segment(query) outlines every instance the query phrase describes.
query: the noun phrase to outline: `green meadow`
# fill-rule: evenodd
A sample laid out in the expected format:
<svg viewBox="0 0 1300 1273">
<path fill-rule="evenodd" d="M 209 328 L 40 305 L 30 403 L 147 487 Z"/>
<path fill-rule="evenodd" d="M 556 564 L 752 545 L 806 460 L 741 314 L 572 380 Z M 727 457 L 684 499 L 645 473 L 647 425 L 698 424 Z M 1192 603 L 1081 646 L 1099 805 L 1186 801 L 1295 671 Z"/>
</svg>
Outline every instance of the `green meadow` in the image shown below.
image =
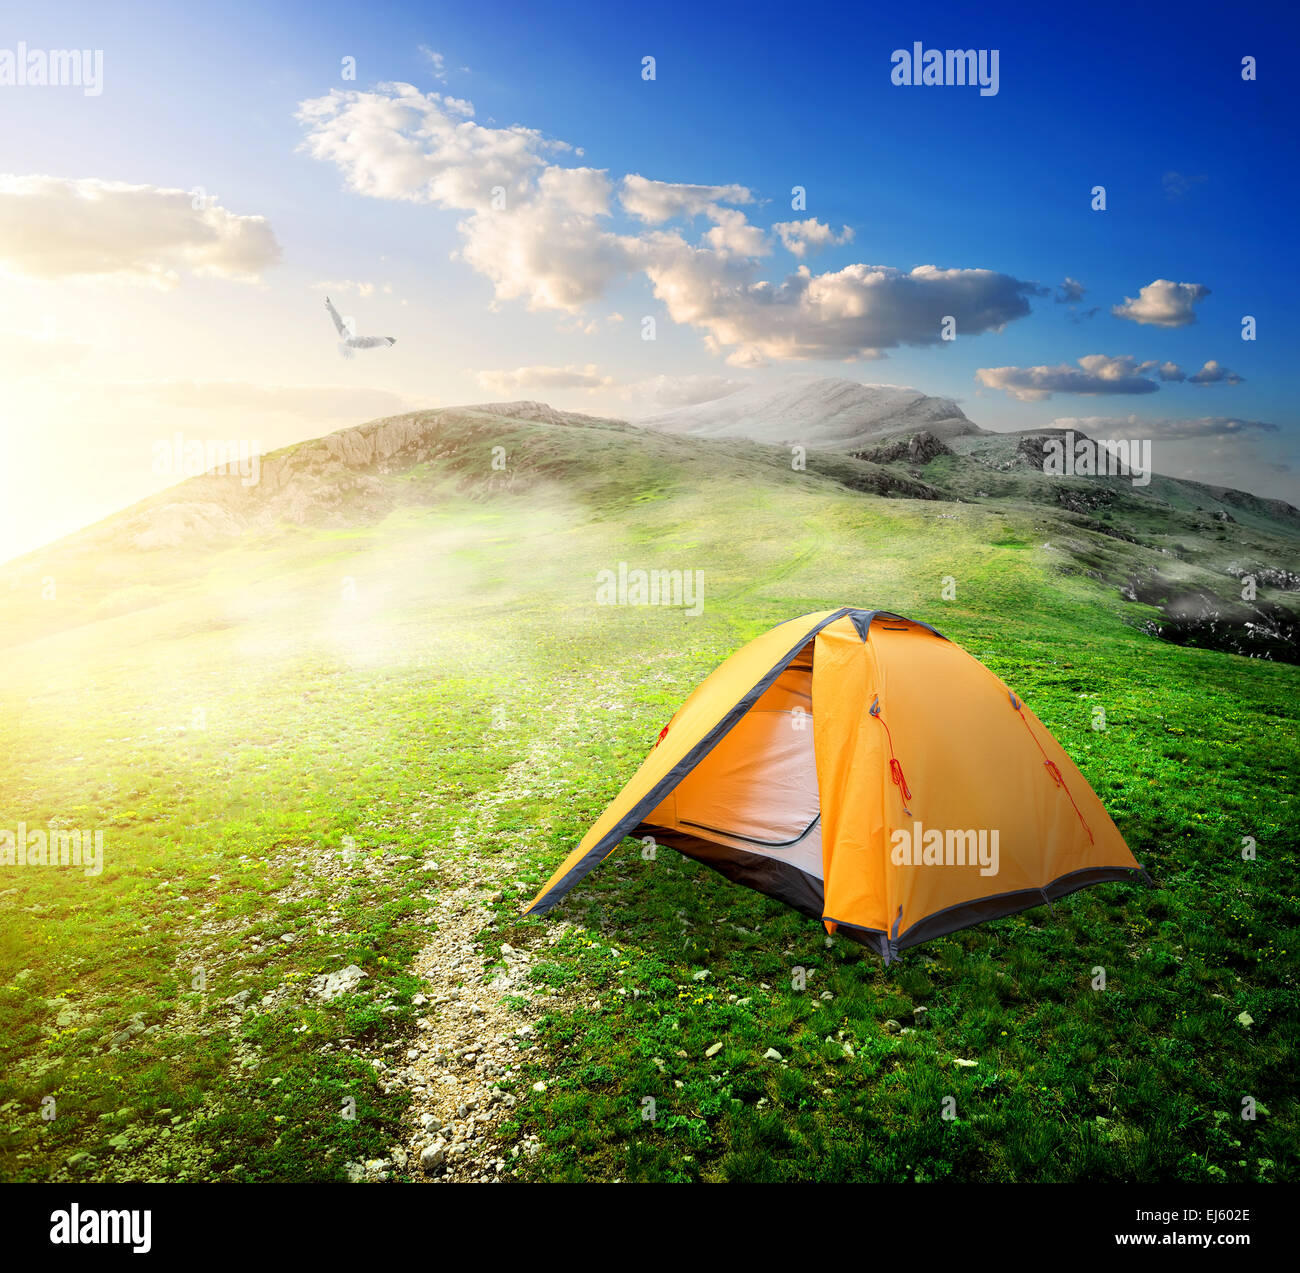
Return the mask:
<svg viewBox="0 0 1300 1273">
<path fill-rule="evenodd" d="M 439 938 L 430 907 L 441 889 L 472 883 L 493 908 L 480 945 L 484 971 L 500 962 L 502 942 L 534 954 L 529 995 L 554 990 L 503 1086 L 516 1095 L 502 1146 L 534 1135 L 541 1151 L 510 1161 L 505 1179 L 558 1181 L 1285 1181 L 1300 1178 L 1297 846 L 1300 674 L 1294 666 L 1162 643 L 1138 628 L 1155 610 L 1122 599 L 1116 584 L 1160 551 L 1025 498 L 941 502 L 872 494 L 877 466 L 837 457 L 792 473 L 785 451 L 477 416 L 446 427 L 432 455 L 381 474 L 384 497 L 327 526 L 279 526 L 218 543 L 141 552 L 120 544 L 50 550 L 8 571 L 0 622 L 0 825 L 103 830 L 104 869 L 0 866 L 0 1179 L 335 1180 L 400 1140 L 407 1097 L 385 1089 L 370 1061 L 405 1049 L 422 1014 L 414 957 Z M 684 696 L 733 649 L 787 617 L 842 605 L 889 608 L 939 626 L 1019 692 L 1076 760 L 1154 883 L 1107 885 L 918 947 L 887 969 L 877 957 L 667 849 L 648 862 L 630 840 L 547 918 L 521 920 L 522 907 L 632 773 Z M 596 574 L 619 566 L 704 571 L 704 611 L 596 606 Z M 304 992 L 314 977 L 355 962 L 369 974 L 358 992 L 324 1003 Z M 509 481 L 488 468 L 489 445 L 506 447 Z"/>
</svg>

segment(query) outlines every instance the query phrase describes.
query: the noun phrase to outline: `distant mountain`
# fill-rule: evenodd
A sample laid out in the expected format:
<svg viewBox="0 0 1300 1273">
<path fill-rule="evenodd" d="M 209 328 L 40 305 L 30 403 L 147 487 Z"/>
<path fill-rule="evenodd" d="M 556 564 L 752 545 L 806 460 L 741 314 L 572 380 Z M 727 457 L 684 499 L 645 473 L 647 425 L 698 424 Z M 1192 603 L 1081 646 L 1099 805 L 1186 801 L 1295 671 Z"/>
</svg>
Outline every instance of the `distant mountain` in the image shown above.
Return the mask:
<svg viewBox="0 0 1300 1273">
<path fill-rule="evenodd" d="M 980 495 L 1036 501 L 1050 500 L 1078 512 L 1094 511 L 1121 496 L 1133 513 L 1140 503 L 1195 516 L 1197 529 L 1207 522 L 1236 523 L 1290 536 L 1300 534 L 1300 510 L 1282 500 L 1258 496 L 1239 489 L 1153 473 L 1145 486 L 1135 486 L 1129 477 L 1118 475 L 1063 479 L 1046 475 L 1043 467 L 1047 442 L 1072 437 L 1076 440 L 1089 438 L 1081 429 L 1039 428 L 1008 432 L 988 432 L 951 439 L 951 451 L 978 466 L 970 470 Z M 975 492 L 969 485 L 964 489 L 955 474 L 947 486 L 956 494 L 967 497 Z M 994 475 L 1019 475 L 1021 479 L 1012 488 L 994 479 Z"/>
<path fill-rule="evenodd" d="M 48 547 L 27 555 L 35 559 L 58 547 L 93 548 L 170 549 L 193 543 L 218 544 L 237 540 L 247 531 L 264 531 L 282 525 L 315 525 L 341 528 L 369 523 L 402 503 L 402 494 L 384 479 L 455 452 L 488 421 L 520 421 L 570 429 L 595 428 L 635 432 L 627 423 L 558 410 L 537 401 L 519 401 L 417 412 L 378 419 L 289 446 L 260 457 L 256 481 L 245 481 L 239 473 L 215 471 L 186 479 Z M 485 464 L 492 444 L 485 441 L 475 461 Z"/>
<path fill-rule="evenodd" d="M 238 572 L 280 551 L 297 563 L 328 559 L 342 539 L 382 543 L 439 516 L 440 508 L 503 499 L 511 514 L 546 503 L 574 525 L 637 519 L 652 500 L 696 499 L 706 509 L 716 487 L 796 495 L 792 508 L 825 496 L 843 511 L 847 492 L 884 514 L 884 501 L 920 502 L 933 511 L 934 524 L 983 536 L 995 522 L 1019 527 L 1019 538 L 997 537 L 993 545 L 1020 544 L 1063 574 L 1105 585 L 1119 607 L 1135 607 L 1133 621 L 1169 640 L 1300 663 L 1300 511 L 1282 502 L 1156 474 L 1143 486 L 1124 475 L 1057 477 L 1043 471 L 1044 445 L 1058 430 L 994 433 L 978 429 L 951 402 L 910 391 L 805 379 L 759 393 L 745 389 L 708 405 L 717 437 L 565 412 L 534 401 L 432 409 L 376 420 L 263 455 L 256 476 L 214 471 L 185 480 L 97 524 L 0 567 L 0 647 L 154 604 L 206 567 L 209 552 L 228 557 L 223 570 Z M 793 466 L 782 442 L 798 440 L 808 447 L 803 467 Z M 50 577 L 67 603 L 44 602 L 42 588 Z M 698 407 L 683 428 L 704 430 Z M 761 428 L 771 442 L 751 440 Z M 1259 593 L 1248 598 L 1247 575 Z M 981 508 L 973 522 L 964 509 Z"/>
<path fill-rule="evenodd" d="M 744 456 L 779 463 L 781 446 L 798 442 L 809 450 L 809 469 L 863 493 L 966 502 L 1045 504 L 1083 515 L 1106 514 L 1125 534 L 1176 512 L 1192 532 L 1213 529 L 1221 536 L 1226 522 L 1288 537 L 1300 535 L 1300 512 L 1285 502 L 1155 474 L 1147 486 L 1134 486 L 1126 476 L 1058 479 L 1043 472 L 1043 445 L 1058 429 L 990 432 L 969 421 L 954 402 L 909 389 L 867 385 L 845 379 L 797 376 L 775 386 L 749 386 L 721 398 L 630 422 L 554 409 L 546 403 L 526 400 L 435 409 L 374 420 L 264 455 L 256 482 L 218 471 L 190 478 L 26 558 L 27 564 L 54 551 L 112 548 L 169 549 L 189 544 L 231 544 L 245 535 L 288 525 L 344 528 L 374 522 L 424 489 L 424 481 L 393 483 L 398 474 L 416 474 L 430 464 L 472 483 L 506 430 L 534 429 L 528 466 L 513 457 L 509 477 L 488 476 L 515 486 L 531 480 L 569 480 L 572 462 L 545 453 L 576 432 L 597 452 L 618 437 L 647 465 L 672 464 L 695 450 L 722 469 Z"/>
<path fill-rule="evenodd" d="M 797 444 L 823 450 L 853 451 L 888 436 L 926 431 L 941 439 L 983 433 L 951 399 L 932 397 L 914 389 L 865 384 L 848 379 L 793 376 L 778 384 L 754 384 L 710 401 L 689 405 L 636 420 L 640 426 L 676 434 L 704 438 L 742 437 L 769 444 Z"/>
</svg>

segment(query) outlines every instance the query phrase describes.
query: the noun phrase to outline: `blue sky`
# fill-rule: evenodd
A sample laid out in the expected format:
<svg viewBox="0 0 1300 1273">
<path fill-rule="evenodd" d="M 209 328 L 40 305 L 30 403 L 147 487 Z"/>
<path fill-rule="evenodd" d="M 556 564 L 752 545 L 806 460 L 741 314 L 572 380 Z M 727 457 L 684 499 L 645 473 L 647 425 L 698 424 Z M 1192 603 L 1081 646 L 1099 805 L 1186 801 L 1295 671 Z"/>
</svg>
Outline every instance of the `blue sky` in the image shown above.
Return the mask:
<svg viewBox="0 0 1300 1273">
<path fill-rule="evenodd" d="M 1154 436 L 1156 468 L 1294 499 L 1299 421 L 1293 393 L 1295 146 L 1293 19 L 1216 6 L 1027 11 L 1023 6 L 785 6 L 609 5 L 222 4 L 205 6 L 50 4 L 0 22 L 0 47 L 103 49 L 104 88 L 1 86 L 0 187 L 0 329 L 10 337 L 10 422 L 29 422 L 11 442 L 27 466 L 21 490 L 1 491 L 0 558 L 166 485 L 148 459 L 158 437 L 252 437 L 267 448 L 417 405 L 531 396 L 576 409 L 634 415 L 741 383 L 802 372 L 905 385 L 954 398 L 986 428 L 1023 428 L 1078 418 L 1093 432 Z M 999 50 L 999 90 L 891 84 L 891 52 L 919 40 L 926 48 Z M 396 335 L 397 346 L 340 360 L 322 304 L 327 290 L 363 331 Z M 493 219 L 482 194 L 495 171 L 505 171 L 513 220 Z M 219 209 L 188 226 L 176 193 L 202 189 Z M 798 255 L 773 226 L 815 221 L 826 242 L 796 234 Z M 420 152 L 440 138 L 473 134 L 462 158 Z M 959 308 L 956 340 L 937 341 L 932 318 Z M 626 194 L 629 175 L 658 183 L 639 204 Z M 1071 304 L 1056 299 L 1067 276 L 1086 290 Z M 1242 56 L 1258 58 L 1258 80 L 1242 81 Z M 1241 316 L 1254 315 L 1259 338 L 1241 340 Z M 791 187 L 807 188 L 807 209 L 791 210 Z M 639 337 L 645 315 L 656 317 L 656 341 Z M 1096 185 L 1106 186 L 1106 211 L 1089 206 Z M 241 246 L 208 243 L 213 225 Z M 304 102 L 333 104 L 304 119 Z"/>
</svg>

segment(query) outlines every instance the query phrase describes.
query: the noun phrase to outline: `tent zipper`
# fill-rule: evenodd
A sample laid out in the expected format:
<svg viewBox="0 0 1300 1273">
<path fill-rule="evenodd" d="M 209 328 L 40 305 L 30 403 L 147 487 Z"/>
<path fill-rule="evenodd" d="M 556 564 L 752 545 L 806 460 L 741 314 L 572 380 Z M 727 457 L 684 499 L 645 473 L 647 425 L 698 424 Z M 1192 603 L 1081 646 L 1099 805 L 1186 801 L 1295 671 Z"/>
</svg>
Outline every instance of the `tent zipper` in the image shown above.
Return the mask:
<svg viewBox="0 0 1300 1273">
<path fill-rule="evenodd" d="M 1059 788 L 1064 791 L 1089 838 L 1090 843 L 1095 843 L 1093 833 L 1073 797 L 1058 765 L 1048 757 L 1024 714 L 1022 704 L 1015 694 L 1008 690 L 1009 700 L 1044 758 L 1044 763 L 1049 776 Z"/>
<path fill-rule="evenodd" d="M 913 816 L 906 803 L 912 799 L 912 793 L 907 783 L 902 767 L 895 754 L 890 730 L 880 713 L 879 698 L 876 694 L 869 712 L 885 728 L 890 756 L 889 768 L 892 781 L 899 788 L 905 814 L 909 817 Z"/>
</svg>

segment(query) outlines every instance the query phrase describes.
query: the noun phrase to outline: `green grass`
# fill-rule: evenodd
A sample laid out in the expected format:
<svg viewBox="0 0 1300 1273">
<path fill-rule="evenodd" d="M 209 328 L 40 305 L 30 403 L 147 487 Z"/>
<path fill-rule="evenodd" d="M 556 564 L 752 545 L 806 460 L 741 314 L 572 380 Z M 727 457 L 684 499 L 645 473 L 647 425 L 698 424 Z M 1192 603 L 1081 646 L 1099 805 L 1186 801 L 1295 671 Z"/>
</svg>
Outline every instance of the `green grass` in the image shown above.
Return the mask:
<svg viewBox="0 0 1300 1273">
<path fill-rule="evenodd" d="M 0 826 L 62 824 L 106 831 L 104 874 L 0 867 L 0 1177 L 340 1180 L 346 1163 L 383 1156 L 398 1139 L 405 1099 L 372 1068 L 415 1030 L 413 956 L 430 939 L 429 898 L 452 881 L 474 880 L 500 899 L 481 951 L 485 969 L 507 941 L 534 953 L 533 988 L 558 987 L 527 1053 L 511 1130 L 538 1136 L 544 1148 L 510 1174 L 548 1180 L 1292 1180 L 1297 1179 L 1297 669 L 1158 643 L 1133 628 L 1149 609 L 1121 601 L 1109 580 L 1154 553 L 1031 503 L 956 504 L 865 496 L 822 473 L 793 474 L 760 449 L 482 420 L 448 440 L 438 459 L 389 480 L 396 505 L 353 530 L 289 528 L 213 552 L 69 553 L 15 574 L 0 626 Z M 666 850 L 647 862 L 630 841 L 545 920 L 520 920 L 522 905 L 625 782 L 683 696 L 736 646 L 785 618 L 838 604 L 878 605 L 933 622 L 1001 675 L 1043 718 L 1101 796 L 1156 887 L 1108 885 L 919 947 L 891 967 L 807 920 Z M 619 563 L 705 571 L 705 614 L 595 607 L 595 572 Z M 302 992 L 311 977 L 355 961 L 369 973 L 361 992 L 323 1006 Z M 493 488 L 473 458 L 502 436 L 523 479 L 512 493 Z M 106 1042 L 137 1013 L 155 1030 L 112 1052 Z M 251 1009 L 237 1017 L 221 1001 L 246 989 Z M 45 572 L 59 583 L 54 601 L 38 597 Z"/>
</svg>

